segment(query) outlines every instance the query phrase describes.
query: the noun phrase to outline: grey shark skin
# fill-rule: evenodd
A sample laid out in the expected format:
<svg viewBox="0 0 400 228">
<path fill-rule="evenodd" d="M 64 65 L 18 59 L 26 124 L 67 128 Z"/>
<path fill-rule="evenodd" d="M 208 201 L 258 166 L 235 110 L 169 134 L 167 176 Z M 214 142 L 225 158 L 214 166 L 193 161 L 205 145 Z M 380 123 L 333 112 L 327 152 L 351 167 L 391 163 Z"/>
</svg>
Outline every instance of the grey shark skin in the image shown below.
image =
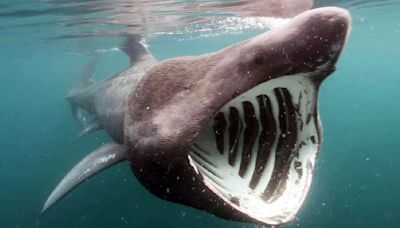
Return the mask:
<svg viewBox="0 0 400 228">
<path fill-rule="evenodd" d="M 129 45 L 126 49 L 122 48 L 129 56 L 131 60 L 131 68 L 105 80 L 90 85 L 84 88 L 72 90 L 70 94 L 66 98 L 71 104 L 74 117 L 80 122 L 85 122 L 79 119 L 83 116 L 79 112 L 83 109 L 94 115 L 93 119 L 79 135 L 85 135 L 99 129 L 103 129 L 117 142 L 123 144 L 123 123 L 125 116 L 125 112 L 128 96 L 146 72 L 157 62 L 137 40 L 128 39 Z M 128 47 L 130 46 L 140 46 L 138 47 Z"/>
<path fill-rule="evenodd" d="M 118 144 L 103 146 L 86 157 L 69 172 L 52 193 L 46 202 L 43 211 L 49 208 L 85 179 L 118 162 L 128 160 L 133 172 L 140 182 L 153 194 L 163 199 L 201 209 L 226 219 L 271 225 L 278 225 L 292 220 L 300 208 L 308 192 L 311 182 L 313 169 L 322 139 L 322 135 L 317 107 L 317 96 L 320 83 L 335 70 L 335 64 L 346 42 L 350 28 L 350 14 L 345 10 L 334 7 L 326 7 L 307 11 L 295 17 L 288 23 L 268 32 L 213 53 L 203 55 L 174 58 L 158 63 L 148 54 L 136 56 L 137 60 L 130 70 L 71 94 L 68 99 L 74 105 L 87 110 L 94 115 L 100 126 L 108 132 Z"/>
</svg>

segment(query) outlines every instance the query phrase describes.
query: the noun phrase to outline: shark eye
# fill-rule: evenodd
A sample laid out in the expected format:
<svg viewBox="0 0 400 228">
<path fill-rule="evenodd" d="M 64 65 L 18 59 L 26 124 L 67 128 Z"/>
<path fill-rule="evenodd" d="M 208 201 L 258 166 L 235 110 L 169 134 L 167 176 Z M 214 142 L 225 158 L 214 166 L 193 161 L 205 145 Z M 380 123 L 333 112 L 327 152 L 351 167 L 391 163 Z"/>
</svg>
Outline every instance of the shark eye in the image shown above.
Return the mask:
<svg viewBox="0 0 400 228">
<path fill-rule="evenodd" d="M 258 53 L 258 54 L 255 55 L 254 62 L 255 64 L 260 65 L 264 63 L 264 59 L 263 55 L 262 55 Z"/>
</svg>

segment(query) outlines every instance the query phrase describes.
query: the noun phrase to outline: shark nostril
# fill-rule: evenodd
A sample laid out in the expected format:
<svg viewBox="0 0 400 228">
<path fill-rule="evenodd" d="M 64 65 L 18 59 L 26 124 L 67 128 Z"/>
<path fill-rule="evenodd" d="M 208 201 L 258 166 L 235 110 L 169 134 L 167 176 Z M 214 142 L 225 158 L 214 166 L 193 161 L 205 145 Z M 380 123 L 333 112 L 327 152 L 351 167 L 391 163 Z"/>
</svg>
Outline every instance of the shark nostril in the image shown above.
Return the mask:
<svg viewBox="0 0 400 228">
<path fill-rule="evenodd" d="M 257 54 L 256 55 L 254 59 L 255 64 L 260 65 L 264 63 L 264 57 L 260 54 L 259 53 Z"/>
</svg>

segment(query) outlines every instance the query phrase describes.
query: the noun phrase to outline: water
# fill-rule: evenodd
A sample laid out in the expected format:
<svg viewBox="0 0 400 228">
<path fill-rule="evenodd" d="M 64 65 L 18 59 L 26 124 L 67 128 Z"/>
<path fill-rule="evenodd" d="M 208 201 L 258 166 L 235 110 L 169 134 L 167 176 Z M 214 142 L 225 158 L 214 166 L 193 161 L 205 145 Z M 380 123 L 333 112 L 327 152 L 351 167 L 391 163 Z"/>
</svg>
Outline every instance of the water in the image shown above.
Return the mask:
<svg viewBox="0 0 400 228">
<path fill-rule="evenodd" d="M 239 14 L 251 15 L 253 11 L 241 11 L 226 7 L 183 7 L 183 1 L 154 1 L 150 3 L 142 2 L 145 7 L 137 8 L 137 2 L 79 1 L 63 1 L 57 0 L 36 2 L 3 0 L 0 4 L 0 84 L 1 106 L 0 117 L 2 125 L 0 132 L 1 157 L 0 162 L 0 227 L 247 227 L 255 225 L 226 221 L 190 208 L 161 201 L 148 193 L 134 178 L 126 164 L 120 164 L 93 178 L 70 194 L 45 215 L 39 215 L 43 203 L 54 186 L 75 163 L 99 145 L 111 140 L 103 132 L 81 139 L 75 138 L 80 129 L 70 114 L 69 108 L 63 98 L 88 63 L 96 59 L 97 63 L 93 73 L 96 79 L 107 77 L 128 67 L 128 59 L 118 48 L 127 33 L 141 33 L 147 35 L 151 51 L 160 60 L 175 56 L 206 53 L 255 35 L 268 29 L 271 24 L 254 20 L 246 22 L 213 18 L 209 16 L 233 16 Z M 313 7 L 329 5 L 341 6 L 349 9 L 353 17 L 353 28 L 350 40 L 337 66 L 338 70 L 325 81 L 320 92 L 320 112 L 324 127 L 324 143 L 318 159 L 312 189 L 296 220 L 282 227 L 400 227 L 400 184 L 398 180 L 400 157 L 399 153 L 400 141 L 400 89 L 400 70 L 398 66 L 400 57 L 400 17 L 398 13 L 400 1 L 330 1 L 315 2 Z M 146 16 L 147 24 L 135 17 L 137 11 Z M 213 30 L 204 29 L 217 23 Z M 210 19 L 220 22 L 211 24 Z"/>
</svg>

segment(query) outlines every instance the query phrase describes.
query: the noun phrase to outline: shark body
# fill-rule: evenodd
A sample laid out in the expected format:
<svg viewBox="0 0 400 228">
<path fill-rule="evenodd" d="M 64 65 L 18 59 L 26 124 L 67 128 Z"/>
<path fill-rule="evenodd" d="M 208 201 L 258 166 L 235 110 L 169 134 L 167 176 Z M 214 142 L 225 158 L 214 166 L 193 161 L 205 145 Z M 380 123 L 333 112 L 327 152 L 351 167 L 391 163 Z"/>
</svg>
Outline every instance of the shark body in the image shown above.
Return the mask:
<svg viewBox="0 0 400 228">
<path fill-rule="evenodd" d="M 215 52 L 198 56 L 187 56 L 169 59 L 161 62 L 156 61 L 140 42 L 130 40 L 125 47 L 132 61 L 132 66 L 126 71 L 104 80 L 74 91 L 67 98 L 78 121 L 83 122 L 81 110 L 85 110 L 94 116 L 93 121 L 86 125 L 81 136 L 104 128 L 116 143 L 101 146 L 78 163 L 62 180 L 48 198 L 42 211 L 45 211 L 83 181 L 101 171 L 121 161 L 128 161 L 135 176 L 153 194 L 163 199 L 201 209 L 225 219 L 271 225 L 279 225 L 293 219 L 304 201 L 310 187 L 315 159 L 322 141 L 322 134 L 317 105 L 318 90 L 322 81 L 335 70 L 335 65 L 346 42 L 351 25 L 350 15 L 346 10 L 334 7 L 326 7 L 307 11 L 295 17 L 289 22 L 273 30 Z"/>
</svg>

